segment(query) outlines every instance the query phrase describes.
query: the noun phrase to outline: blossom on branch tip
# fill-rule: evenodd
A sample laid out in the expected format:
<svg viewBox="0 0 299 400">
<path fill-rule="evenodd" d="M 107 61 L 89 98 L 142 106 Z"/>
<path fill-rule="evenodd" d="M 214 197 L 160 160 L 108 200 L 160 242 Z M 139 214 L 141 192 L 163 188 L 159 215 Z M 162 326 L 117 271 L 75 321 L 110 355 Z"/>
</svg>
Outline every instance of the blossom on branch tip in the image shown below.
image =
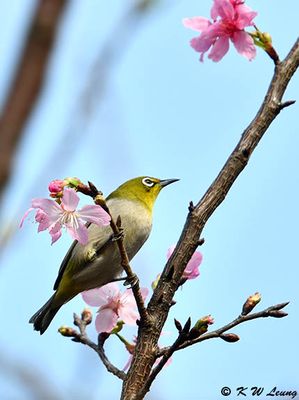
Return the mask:
<svg viewBox="0 0 299 400">
<path fill-rule="evenodd" d="M 63 196 L 63 192 L 64 188 L 68 187 L 74 189 L 75 189 L 82 183 L 78 178 L 74 177 L 69 177 L 62 180 L 60 179 L 56 179 L 50 182 L 48 186 L 49 191 L 50 193 L 50 197 L 54 198 L 55 199 L 59 199 Z"/>
<path fill-rule="evenodd" d="M 189 339 L 193 339 L 197 338 L 208 331 L 208 326 L 213 324 L 214 322 L 214 318 L 210 315 L 208 315 L 201 318 L 196 322 L 194 326 L 190 331 L 188 335 L 189 337 Z"/>
<path fill-rule="evenodd" d="M 31 208 L 28 209 L 21 220 L 20 227 L 22 227 L 24 221 L 30 212 L 36 209 L 35 219 L 38 224 L 38 232 L 48 230 L 52 238 L 52 244 L 58 240 L 61 236 L 61 230 L 64 226 L 73 239 L 84 245 L 88 242 L 88 230 L 85 224 L 86 222 L 90 222 L 100 226 L 105 226 L 110 224 L 110 215 L 98 205 L 87 205 L 78 210 L 76 210 L 79 201 L 79 197 L 74 189 L 65 188 L 60 204 L 53 200 L 42 198 L 37 198 L 32 200 Z"/>
<path fill-rule="evenodd" d="M 212 22 L 206 18 L 198 16 L 199 17 L 186 18 L 182 20 L 185 27 L 201 32 L 200 36 L 193 38 L 190 43 L 191 47 L 196 51 L 200 53 L 200 61 L 203 61 L 205 53 L 211 48 L 208 57 L 216 62 L 220 61 L 229 49 L 229 40 L 231 40 L 238 52 L 249 60 L 253 60 L 256 54 L 256 50 L 253 39 L 249 33 L 245 32 L 245 27 L 254 25 L 253 20 L 257 13 L 244 4 L 244 0 L 214 0 L 211 10 L 211 14 Z"/>
<path fill-rule="evenodd" d="M 97 332 L 110 332 L 116 325 L 119 319 L 130 325 L 134 325 L 139 317 L 135 299 L 131 289 L 127 289 L 122 294 L 116 282 L 111 282 L 99 288 L 89 290 L 82 293 L 82 297 L 87 304 L 91 306 L 95 306 L 99 307 L 97 316 L 95 322 Z M 148 288 L 140 288 L 143 299 L 145 299 L 148 293 Z"/>
<path fill-rule="evenodd" d="M 64 186 L 66 185 L 66 182 L 63 180 L 56 179 L 56 180 L 51 181 L 48 187 L 50 194 L 51 197 L 57 197 L 60 193 L 62 194 Z"/>
<path fill-rule="evenodd" d="M 192 256 L 185 269 L 183 273 L 183 274 L 182 278 L 187 279 L 194 279 L 198 277 L 200 275 L 199 268 L 203 258 L 202 254 L 199 251 L 195 251 Z M 175 248 L 175 245 L 173 245 L 168 249 L 167 254 L 167 259 L 169 259 L 173 252 Z"/>
</svg>

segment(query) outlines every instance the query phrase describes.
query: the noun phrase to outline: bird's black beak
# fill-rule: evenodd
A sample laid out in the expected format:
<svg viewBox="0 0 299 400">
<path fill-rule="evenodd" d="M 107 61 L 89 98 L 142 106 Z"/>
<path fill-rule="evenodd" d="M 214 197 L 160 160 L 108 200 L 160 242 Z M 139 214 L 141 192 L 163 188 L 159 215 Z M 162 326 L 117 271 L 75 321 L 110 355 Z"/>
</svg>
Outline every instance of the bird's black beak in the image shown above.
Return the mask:
<svg viewBox="0 0 299 400">
<path fill-rule="evenodd" d="M 161 179 L 160 184 L 162 188 L 166 186 L 175 182 L 179 181 L 179 179 L 164 179 L 166 180 L 162 180 Z"/>
</svg>

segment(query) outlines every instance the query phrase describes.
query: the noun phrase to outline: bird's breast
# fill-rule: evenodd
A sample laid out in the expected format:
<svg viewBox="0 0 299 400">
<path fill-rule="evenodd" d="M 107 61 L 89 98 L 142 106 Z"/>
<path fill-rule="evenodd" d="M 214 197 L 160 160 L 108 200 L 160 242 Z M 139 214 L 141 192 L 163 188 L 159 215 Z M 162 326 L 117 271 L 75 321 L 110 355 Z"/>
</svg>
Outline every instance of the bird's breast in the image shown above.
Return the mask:
<svg viewBox="0 0 299 400">
<path fill-rule="evenodd" d="M 133 200 L 108 199 L 107 204 L 115 221 L 120 215 L 121 221 L 121 225 L 124 235 L 124 243 L 130 260 L 138 251 L 147 239 L 150 233 L 152 225 L 152 213 L 144 206 Z"/>
</svg>

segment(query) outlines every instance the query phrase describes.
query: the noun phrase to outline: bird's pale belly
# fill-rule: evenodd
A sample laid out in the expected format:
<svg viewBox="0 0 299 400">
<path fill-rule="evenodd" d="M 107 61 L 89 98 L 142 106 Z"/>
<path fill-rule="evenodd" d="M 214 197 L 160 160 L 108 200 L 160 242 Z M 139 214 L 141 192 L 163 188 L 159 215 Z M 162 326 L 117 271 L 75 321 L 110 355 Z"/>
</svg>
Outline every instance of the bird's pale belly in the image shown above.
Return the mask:
<svg viewBox="0 0 299 400">
<path fill-rule="evenodd" d="M 89 229 L 89 234 L 90 240 L 89 245 L 81 248 L 83 251 L 86 265 L 76 273 L 73 269 L 71 281 L 74 288 L 78 293 L 82 291 L 102 286 L 120 277 L 123 271 L 119 250 L 116 242 L 113 238 L 113 235 L 110 226 L 103 228 L 92 224 Z M 129 201 L 122 201 L 120 206 L 119 200 L 112 199 L 108 205 L 111 213 L 115 219 L 120 215 L 124 238 L 124 243 L 128 256 L 130 260 L 134 257 L 147 239 L 151 230 L 151 215 L 143 208 Z M 77 248 L 78 253 L 81 251 Z"/>
</svg>

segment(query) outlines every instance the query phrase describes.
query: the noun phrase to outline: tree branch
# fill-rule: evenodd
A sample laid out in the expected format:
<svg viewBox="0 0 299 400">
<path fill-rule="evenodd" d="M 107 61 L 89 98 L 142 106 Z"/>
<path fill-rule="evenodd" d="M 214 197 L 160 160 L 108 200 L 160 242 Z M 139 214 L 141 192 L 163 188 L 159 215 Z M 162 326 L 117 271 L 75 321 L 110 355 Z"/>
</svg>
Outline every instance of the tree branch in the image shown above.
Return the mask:
<svg viewBox="0 0 299 400">
<path fill-rule="evenodd" d="M 99 340 L 98 345 L 91 340 L 90 340 L 86 332 L 86 326 L 91 323 L 92 319 L 91 312 L 88 310 L 84 310 L 82 313 L 81 318 L 76 314 L 74 312 L 74 323 L 79 329 L 80 333 L 75 329 L 68 327 L 62 327 L 58 330 L 60 334 L 66 337 L 71 337 L 73 341 L 86 345 L 92 349 L 97 353 L 107 370 L 109 372 L 113 374 L 119 378 L 119 379 L 124 380 L 126 376 L 125 372 L 120 370 L 111 363 L 107 357 L 104 350 L 102 342 Z"/>
<path fill-rule="evenodd" d="M 116 224 L 106 204 L 106 210 L 111 217 L 110 225 L 112 230 L 114 234 L 117 238 L 116 242 L 118 247 L 121 258 L 121 264 L 126 274 L 127 278 L 127 283 L 131 285 L 131 288 L 135 298 L 140 317 L 140 324 L 149 325 L 149 319 L 147 311 L 145 307 L 139 284 L 139 280 L 137 276 L 133 271 L 130 265 L 129 259 L 125 248 L 124 241 L 122 236 L 121 223 Z"/>
<path fill-rule="evenodd" d="M 162 369 L 173 354 L 177 351 L 209 339 L 220 338 L 229 342 L 235 342 L 239 340 L 238 336 L 234 334 L 222 335 L 227 331 L 240 324 L 255 319 L 269 317 L 274 317 L 278 318 L 287 316 L 289 314 L 279 311 L 290 303 L 286 302 L 272 306 L 262 311 L 246 315 L 240 315 L 235 319 L 233 321 L 218 329 L 201 335 L 194 339 L 188 339 L 188 333 L 183 330 L 180 332 L 177 339 L 172 346 L 162 348 L 157 353 L 157 357 L 162 357 L 162 359 L 156 367 L 152 371 L 142 391 L 141 395 L 145 395 L 149 389 L 152 383 Z"/>
<path fill-rule="evenodd" d="M 222 338 L 223 333 L 228 331 L 236 326 L 248 321 L 260 318 L 265 318 L 269 317 L 276 318 L 281 318 L 287 316 L 288 314 L 284 312 L 280 311 L 290 303 L 288 301 L 283 303 L 277 304 L 269 307 L 259 312 L 254 313 L 246 315 L 240 315 L 232 321 L 224 326 L 213 331 L 204 334 L 195 339 L 187 340 L 176 348 L 175 351 L 180 350 L 193 345 L 200 342 L 211 339 L 216 338 Z M 158 354 L 158 356 L 162 356 L 163 354 L 168 353 L 171 347 L 162 348 Z"/>
<path fill-rule="evenodd" d="M 138 400 L 143 398 L 146 390 L 150 388 L 147 384 L 155 359 L 155 355 L 158 348 L 158 340 L 167 317 L 174 294 L 177 289 L 184 270 L 196 248 L 203 229 L 209 218 L 224 199 L 236 179 L 246 166 L 250 156 L 266 131 L 281 110 L 291 103 L 282 103 L 282 98 L 289 82 L 299 65 L 299 40 L 297 40 L 286 58 L 275 66 L 274 75 L 263 102 L 254 119 L 243 133 L 240 140 L 217 177 L 200 201 L 190 210 L 180 238 L 175 250 L 166 265 L 156 288 L 147 308 L 149 316 L 154 322 L 152 326 L 140 327 L 136 347 L 131 366 L 123 385 L 121 400 Z"/>
</svg>

